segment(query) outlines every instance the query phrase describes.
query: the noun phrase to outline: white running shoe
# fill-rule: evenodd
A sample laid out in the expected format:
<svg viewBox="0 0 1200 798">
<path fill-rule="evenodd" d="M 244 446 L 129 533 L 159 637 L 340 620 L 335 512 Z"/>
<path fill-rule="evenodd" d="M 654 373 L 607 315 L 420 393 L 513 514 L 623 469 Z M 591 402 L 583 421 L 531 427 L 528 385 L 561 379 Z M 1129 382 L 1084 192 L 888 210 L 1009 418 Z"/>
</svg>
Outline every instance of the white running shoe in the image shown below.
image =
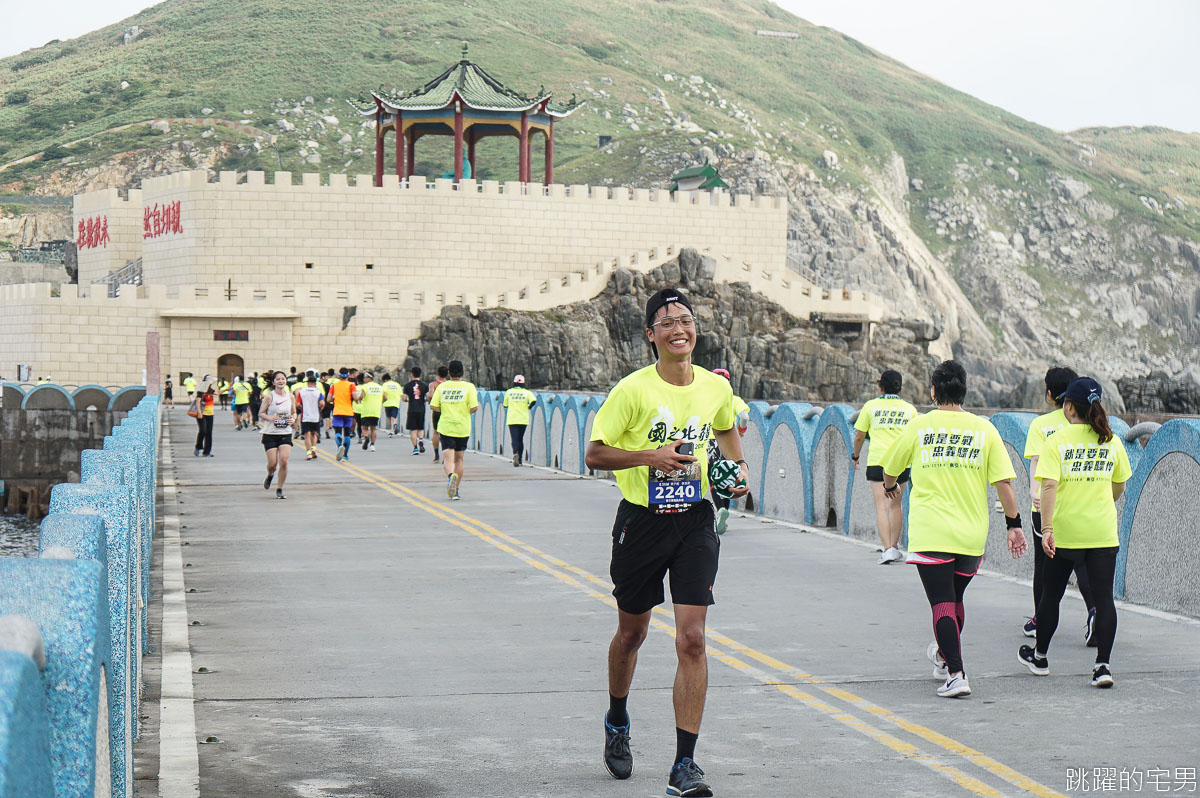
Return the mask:
<svg viewBox="0 0 1200 798">
<path fill-rule="evenodd" d="M 972 693 L 965 673 L 956 675 L 948 675 L 945 683 L 941 686 L 937 688 L 937 695 L 941 697 L 953 698 L 957 697 L 968 696 Z"/>
<path fill-rule="evenodd" d="M 940 680 L 945 680 L 950 676 L 945 661 L 940 654 L 938 643 L 934 640 L 927 649 L 927 657 L 934 664 L 933 677 Z"/>
<path fill-rule="evenodd" d="M 375 444 L 371 444 L 369 448 L 370 453 L 371 452 L 375 452 L 376 450 Z"/>
<path fill-rule="evenodd" d="M 902 562 L 905 560 L 906 556 L 905 552 L 904 552 L 897 547 L 892 547 L 890 551 L 892 555 L 891 558 L 892 562 Z"/>
<path fill-rule="evenodd" d="M 890 552 L 892 552 L 890 548 L 882 551 L 877 561 L 877 565 L 887 565 L 892 561 Z"/>
</svg>

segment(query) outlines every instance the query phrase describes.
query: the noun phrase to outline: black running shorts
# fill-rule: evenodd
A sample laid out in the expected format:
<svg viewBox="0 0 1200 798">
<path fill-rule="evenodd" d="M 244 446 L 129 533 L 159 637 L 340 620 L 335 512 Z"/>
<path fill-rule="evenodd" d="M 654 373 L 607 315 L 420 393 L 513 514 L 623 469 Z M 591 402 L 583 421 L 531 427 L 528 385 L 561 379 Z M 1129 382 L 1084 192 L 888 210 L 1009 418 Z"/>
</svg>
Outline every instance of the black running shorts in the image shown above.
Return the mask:
<svg viewBox="0 0 1200 798">
<path fill-rule="evenodd" d="M 380 418 L 377 416 L 370 416 L 362 415 L 360 421 L 360 423 L 363 428 L 371 428 L 378 427 Z"/>
<path fill-rule="evenodd" d="M 871 482 L 884 482 L 884 474 L 882 466 L 877 465 L 873 466 L 867 466 L 866 471 L 866 479 Z M 897 479 L 897 484 L 902 484 L 908 482 L 910 478 L 910 469 L 905 469 Z"/>
<path fill-rule="evenodd" d="M 450 436 L 442 434 L 440 436 L 441 448 L 445 451 L 463 451 L 467 450 L 469 437 L 462 437 Z"/>
<path fill-rule="evenodd" d="M 284 446 L 292 447 L 292 438 L 290 433 L 288 434 L 262 434 L 262 445 L 266 451 Z"/>
<path fill-rule="evenodd" d="M 407 413 L 405 429 L 409 431 L 422 431 L 425 427 L 425 412 L 423 407 L 420 411 L 410 411 Z"/>
<path fill-rule="evenodd" d="M 669 573 L 672 602 L 676 604 L 706 606 L 714 604 L 713 587 L 717 573 L 720 542 L 715 530 L 713 506 L 702 500 L 694 508 L 682 513 L 656 514 L 644 507 L 622 500 L 618 508 L 612 532 L 612 551 L 610 575 L 614 585 L 613 594 L 620 610 L 633 614 L 642 614 L 665 601 L 663 578 Z"/>
<path fill-rule="evenodd" d="M 321 427 L 321 422 L 317 422 L 301 421 L 301 431 L 305 434 L 310 433 L 319 434 Z"/>
</svg>

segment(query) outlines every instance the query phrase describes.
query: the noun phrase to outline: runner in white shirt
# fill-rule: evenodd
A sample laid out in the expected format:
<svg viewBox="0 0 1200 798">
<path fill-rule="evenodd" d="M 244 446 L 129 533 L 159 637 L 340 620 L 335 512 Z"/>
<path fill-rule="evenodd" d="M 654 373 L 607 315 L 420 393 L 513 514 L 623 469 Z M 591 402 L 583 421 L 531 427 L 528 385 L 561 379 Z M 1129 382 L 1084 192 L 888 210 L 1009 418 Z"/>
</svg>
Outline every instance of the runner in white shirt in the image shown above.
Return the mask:
<svg viewBox="0 0 1200 798">
<path fill-rule="evenodd" d="M 292 442 L 291 434 L 296 418 L 296 399 L 287 389 L 286 376 L 282 371 L 276 371 L 270 380 L 274 388 L 263 396 L 259 413 L 259 419 L 264 425 L 262 439 L 267 461 L 267 476 L 263 484 L 264 489 L 269 489 L 278 469 L 279 480 L 276 490 L 276 499 L 286 499 L 283 487 L 286 480 Z"/>
<path fill-rule="evenodd" d="M 306 376 L 306 386 L 297 392 L 297 396 L 300 407 L 301 421 L 301 429 L 303 433 L 306 452 L 306 460 L 316 459 L 315 447 L 319 442 L 320 436 L 322 412 L 325 404 L 324 393 L 321 388 L 317 386 L 317 376 L 315 372 L 310 370 Z"/>
</svg>

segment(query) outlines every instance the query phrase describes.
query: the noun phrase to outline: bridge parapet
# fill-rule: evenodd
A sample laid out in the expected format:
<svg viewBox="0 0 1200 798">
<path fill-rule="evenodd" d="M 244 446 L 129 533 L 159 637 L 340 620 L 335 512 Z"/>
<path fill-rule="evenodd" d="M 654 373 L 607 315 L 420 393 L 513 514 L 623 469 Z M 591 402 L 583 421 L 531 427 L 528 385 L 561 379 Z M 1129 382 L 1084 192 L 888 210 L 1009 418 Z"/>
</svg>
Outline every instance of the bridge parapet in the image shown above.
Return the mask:
<svg viewBox="0 0 1200 798">
<path fill-rule="evenodd" d="M 0 621 L 0 739 L 18 743 L 0 747 L 0 796 L 131 796 L 133 791 L 133 744 L 138 735 L 138 702 L 141 696 L 141 658 L 146 646 L 149 563 L 155 515 L 154 495 L 159 424 L 159 397 L 149 395 L 137 403 L 100 449 L 83 452 L 80 484 L 58 484 L 51 492 L 50 513 L 41 524 L 38 558 L 0 558 L 0 615 L 22 620 Z M 13 645 L 5 625 L 36 630 L 45 655 L 39 662 L 35 647 Z"/>
<path fill-rule="evenodd" d="M 1128 451 L 1134 473 L 1117 505 L 1121 544 L 1115 587 L 1117 597 L 1165 610 L 1200 616 L 1200 529 L 1193 520 L 1200 516 L 1200 419 L 1175 419 L 1157 428 L 1138 427 L 1133 432 L 1150 436 L 1145 448 L 1123 419 L 1111 417 L 1112 428 Z M 750 425 L 742 441 L 752 480 L 751 512 L 795 523 L 827 527 L 852 537 L 875 541 L 875 512 L 864 470 L 854 470 L 850 462 L 855 409 L 842 403 L 821 407 L 801 402 L 768 403 L 750 402 Z M 572 473 L 590 474 L 582 462 L 595 413 L 604 400 L 604 395 L 540 392 L 525 438 L 531 462 Z M 990 417 L 1000 432 L 1017 475 L 1013 485 L 1028 528 L 1028 461 L 1023 458 L 1025 436 L 1034 414 L 1018 412 L 993 412 Z M 503 391 L 480 391 L 480 403 L 492 405 L 486 433 L 478 421 L 471 448 L 488 453 L 505 454 L 509 447 L 501 404 Z M 1032 556 L 1013 561 L 1002 548 L 1006 534 L 1002 513 L 991 513 L 987 567 L 1021 578 L 1032 578 Z M 997 497 L 991 487 L 988 502 L 994 507 Z"/>
</svg>

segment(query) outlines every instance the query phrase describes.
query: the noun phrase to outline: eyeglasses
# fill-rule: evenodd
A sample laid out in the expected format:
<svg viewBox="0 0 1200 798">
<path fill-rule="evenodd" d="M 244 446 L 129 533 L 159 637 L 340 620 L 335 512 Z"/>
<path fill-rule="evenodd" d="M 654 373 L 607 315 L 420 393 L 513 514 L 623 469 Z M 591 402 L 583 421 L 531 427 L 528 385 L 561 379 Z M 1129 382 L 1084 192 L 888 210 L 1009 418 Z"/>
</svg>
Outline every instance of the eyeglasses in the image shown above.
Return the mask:
<svg viewBox="0 0 1200 798">
<path fill-rule="evenodd" d="M 685 330 L 692 329 L 695 324 L 695 320 L 694 316 L 688 315 L 682 315 L 678 316 L 667 316 L 651 325 L 659 328 L 664 331 L 669 331 L 673 330 L 678 326 Z"/>
</svg>

